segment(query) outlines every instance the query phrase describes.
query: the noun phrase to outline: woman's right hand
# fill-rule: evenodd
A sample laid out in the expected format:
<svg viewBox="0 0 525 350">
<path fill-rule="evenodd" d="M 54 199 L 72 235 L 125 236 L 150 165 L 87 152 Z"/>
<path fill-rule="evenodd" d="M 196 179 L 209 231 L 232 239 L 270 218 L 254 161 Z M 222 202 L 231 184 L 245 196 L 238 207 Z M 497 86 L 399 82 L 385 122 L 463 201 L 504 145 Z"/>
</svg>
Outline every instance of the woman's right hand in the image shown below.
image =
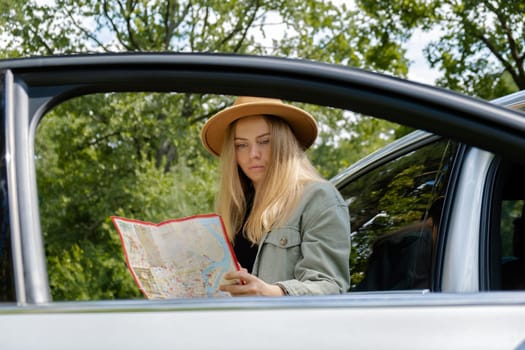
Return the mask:
<svg viewBox="0 0 525 350">
<path fill-rule="evenodd" d="M 245 268 L 241 268 L 241 270 L 225 274 L 224 278 L 229 281 L 238 281 L 238 283 L 220 285 L 219 290 L 230 293 L 233 296 L 283 296 L 284 292 L 279 286 L 267 283 L 255 276 L 249 273 Z"/>
</svg>

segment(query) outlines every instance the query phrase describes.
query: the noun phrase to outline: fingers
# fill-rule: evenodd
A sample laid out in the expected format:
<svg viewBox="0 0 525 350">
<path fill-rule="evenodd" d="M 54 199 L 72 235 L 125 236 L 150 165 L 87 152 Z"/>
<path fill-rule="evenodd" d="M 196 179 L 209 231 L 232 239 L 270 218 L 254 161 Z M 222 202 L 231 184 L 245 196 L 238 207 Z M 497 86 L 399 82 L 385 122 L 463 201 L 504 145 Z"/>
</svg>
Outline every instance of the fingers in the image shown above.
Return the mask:
<svg viewBox="0 0 525 350">
<path fill-rule="evenodd" d="M 236 284 L 230 284 L 222 285 L 219 287 L 221 291 L 230 293 L 233 296 L 237 296 L 250 295 L 252 294 L 250 290 L 251 290 L 250 286 L 244 283 L 240 283 Z"/>
<path fill-rule="evenodd" d="M 221 291 L 229 292 L 233 296 L 237 296 L 260 295 L 260 284 L 264 283 L 256 277 L 248 273 L 246 269 L 244 269 L 241 271 L 229 272 L 224 275 L 224 279 L 228 281 L 237 281 L 237 283 L 224 284 L 219 287 Z"/>
<path fill-rule="evenodd" d="M 239 271 L 243 271 L 248 272 L 248 270 L 240 265 L 239 263 L 238 265 Z"/>
<path fill-rule="evenodd" d="M 224 275 L 224 279 L 229 280 L 238 280 L 245 283 L 255 277 L 249 273 L 246 269 L 242 269 L 239 271 L 229 272 Z"/>
<path fill-rule="evenodd" d="M 230 293 L 233 296 L 246 296 L 257 295 L 253 291 L 251 287 L 247 285 L 237 284 L 233 284 L 231 285 L 224 285 L 220 286 L 220 290 L 226 292 Z"/>
</svg>

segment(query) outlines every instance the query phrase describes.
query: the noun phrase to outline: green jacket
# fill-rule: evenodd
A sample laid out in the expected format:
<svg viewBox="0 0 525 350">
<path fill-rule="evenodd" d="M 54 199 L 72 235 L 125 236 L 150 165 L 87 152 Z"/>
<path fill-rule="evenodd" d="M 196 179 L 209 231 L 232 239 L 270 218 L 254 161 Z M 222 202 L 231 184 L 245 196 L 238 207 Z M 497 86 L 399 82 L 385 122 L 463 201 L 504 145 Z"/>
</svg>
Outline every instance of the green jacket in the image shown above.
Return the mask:
<svg viewBox="0 0 525 350">
<path fill-rule="evenodd" d="M 259 246 L 252 273 L 268 283 L 278 284 L 289 295 L 337 294 L 347 292 L 349 288 L 350 222 L 348 207 L 339 193 L 330 182 L 314 182 L 306 187 L 305 193 L 296 211 L 287 224 L 266 234 L 263 238 Z"/>
</svg>

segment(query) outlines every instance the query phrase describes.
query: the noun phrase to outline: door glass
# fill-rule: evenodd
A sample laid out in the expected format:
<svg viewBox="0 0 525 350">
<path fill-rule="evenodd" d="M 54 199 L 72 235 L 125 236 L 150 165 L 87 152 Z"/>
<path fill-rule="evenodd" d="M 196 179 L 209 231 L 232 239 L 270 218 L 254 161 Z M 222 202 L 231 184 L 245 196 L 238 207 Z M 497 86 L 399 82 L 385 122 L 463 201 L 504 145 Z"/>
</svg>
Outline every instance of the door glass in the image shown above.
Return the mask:
<svg viewBox="0 0 525 350">
<path fill-rule="evenodd" d="M 456 151 L 456 144 L 443 140 L 428 145 L 399 157 L 374 169 L 340 189 L 343 196 L 349 204 L 352 231 L 351 272 L 352 291 L 419 289 L 430 289 L 432 264 L 441 211 L 450 172 Z"/>
<path fill-rule="evenodd" d="M 525 173 L 525 167 L 515 163 L 502 161 L 494 188 L 496 192 L 490 194 L 494 200 L 487 202 L 494 204 L 492 209 L 495 213 L 489 217 L 500 221 L 493 223 L 489 238 L 490 242 L 489 256 L 484 258 L 492 259 L 490 277 L 490 290 L 525 290 L 525 185 L 522 180 Z"/>
<path fill-rule="evenodd" d="M 525 258 L 525 218 L 524 211 L 525 209 L 523 200 L 504 200 L 502 204 L 502 212 L 500 225 L 501 243 L 501 248 L 502 254 L 501 258 L 502 274 L 501 279 L 502 285 L 502 289 L 507 290 L 525 290 Z"/>
<path fill-rule="evenodd" d="M 200 132 L 206 119 L 233 103 L 235 97 L 227 95 L 141 92 L 131 93 L 114 92 L 81 96 L 67 100 L 55 107 L 42 117 L 36 131 L 34 156 L 38 190 L 40 218 L 49 279 L 50 293 L 53 301 L 126 299 L 143 297 L 127 267 L 118 233 L 111 221 L 111 216 L 120 216 L 141 221 L 160 222 L 193 215 L 213 213 L 217 189 L 218 161 L 205 150 L 201 143 Z M 308 104 L 298 104 L 315 116 L 319 124 L 319 143 L 309 150 L 309 157 L 325 178 L 329 178 L 365 155 L 389 142 L 398 125 L 364 116 L 350 115 L 349 111 Z"/>
</svg>

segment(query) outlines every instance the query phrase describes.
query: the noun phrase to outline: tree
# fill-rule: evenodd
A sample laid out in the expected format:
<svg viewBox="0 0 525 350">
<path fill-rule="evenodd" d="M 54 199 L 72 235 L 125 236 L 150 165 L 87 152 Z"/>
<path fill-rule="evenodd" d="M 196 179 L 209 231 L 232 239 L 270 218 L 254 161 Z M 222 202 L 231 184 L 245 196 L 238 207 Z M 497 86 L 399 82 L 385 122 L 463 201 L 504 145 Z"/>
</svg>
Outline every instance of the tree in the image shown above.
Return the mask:
<svg viewBox="0 0 525 350">
<path fill-rule="evenodd" d="M 60 300 L 78 300 L 135 297 L 139 296 L 125 267 L 119 242 L 109 220 L 110 215 L 121 215 L 154 221 L 213 210 L 215 160 L 200 146 L 199 131 L 205 119 L 232 103 L 233 97 L 201 94 L 136 94 L 110 93 L 77 98 L 60 105 L 46 115 L 38 128 L 35 152 L 41 218 L 53 298 Z M 199 0 L 186 1 L 162 0 L 56 0 L 55 4 L 38 6 L 33 1 L 23 2 L 19 17 L 3 16 L 6 44 L 1 53 L 5 57 L 96 52 L 151 51 L 251 53 L 305 58 L 363 67 L 403 76 L 407 70 L 403 50 L 389 37 L 375 37 L 379 32 L 370 30 L 366 18 L 354 11 L 319 0 L 263 0 L 241 1 Z M 331 109 L 305 105 L 317 118 L 322 127 L 321 142 L 310 153 L 323 174 L 329 177 L 392 137 L 394 125 Z M 340 126 L 352 127 L 353 133 L 337 135 Z M 271 35 L 273 26 L 281 28 L 284 36 Z"/>
<path fill-rule="evenodd" d="M 489 99 L 501 96 L 517 90 L 525 90 L 525 5 L 522 1 L 488 0 L 479 1 L 465 0 L 461 1 L 442 1 L 441 12 L 438 23 L 443 34 L 439 40 L 432 43 L 426 50 L 426 56 L 433 67 L 438 67 L 444 71 L 444 76 L 438 81 L 439 85 L 484 98 Z"/>
<path fill-rule="evenodd" d="M 491 99 L 519 90 L 525 89 L 525 2 L 517 0 L 459 0 L 375 1 L 361 0 L 357 3 L 379 22 L 383 23 L 382 27 L 385 32 L 403 32 L 407 35 L 417 28 L 424 30 L 432 30 L 439 33 L 439 38 L 429 44 L 425 50 L 425 55 L 431 66 L 443 72 L 443 76 L 438 79 L 437 85 L 482 98 Z"/>
<path fill-rule="evenodd" d="M 36 164 L 41 216 L 53 298 L 60 300 L 108 299 L 139 296 L 130 274 L 126 271 L 119 239 L 109 219 L 111 215 L 120 215 L 154 221 L 212 211 L 214 173 L 209 157 L 195 150 L 200 149 L 197 135 L 184 139 L 180 137 L 181 129 L 172 123 L 181 119 L 158 116 L 167 113 L 166 106 L 179 111 L 184 103 L 185 94 L 100 94 L 73 99 L 59 106 L 46 116 L 38 127 L 36 143 Z M 192 142 L 181 148 L 176 165 L 166 166 L 172 160 L 167 157 L 158 158 L 158 142 L 163 142 L 168 136 L 179 142 Z M 194 134 L 199 130 L 186 128 L 185 133 Z"/>
</svg>

